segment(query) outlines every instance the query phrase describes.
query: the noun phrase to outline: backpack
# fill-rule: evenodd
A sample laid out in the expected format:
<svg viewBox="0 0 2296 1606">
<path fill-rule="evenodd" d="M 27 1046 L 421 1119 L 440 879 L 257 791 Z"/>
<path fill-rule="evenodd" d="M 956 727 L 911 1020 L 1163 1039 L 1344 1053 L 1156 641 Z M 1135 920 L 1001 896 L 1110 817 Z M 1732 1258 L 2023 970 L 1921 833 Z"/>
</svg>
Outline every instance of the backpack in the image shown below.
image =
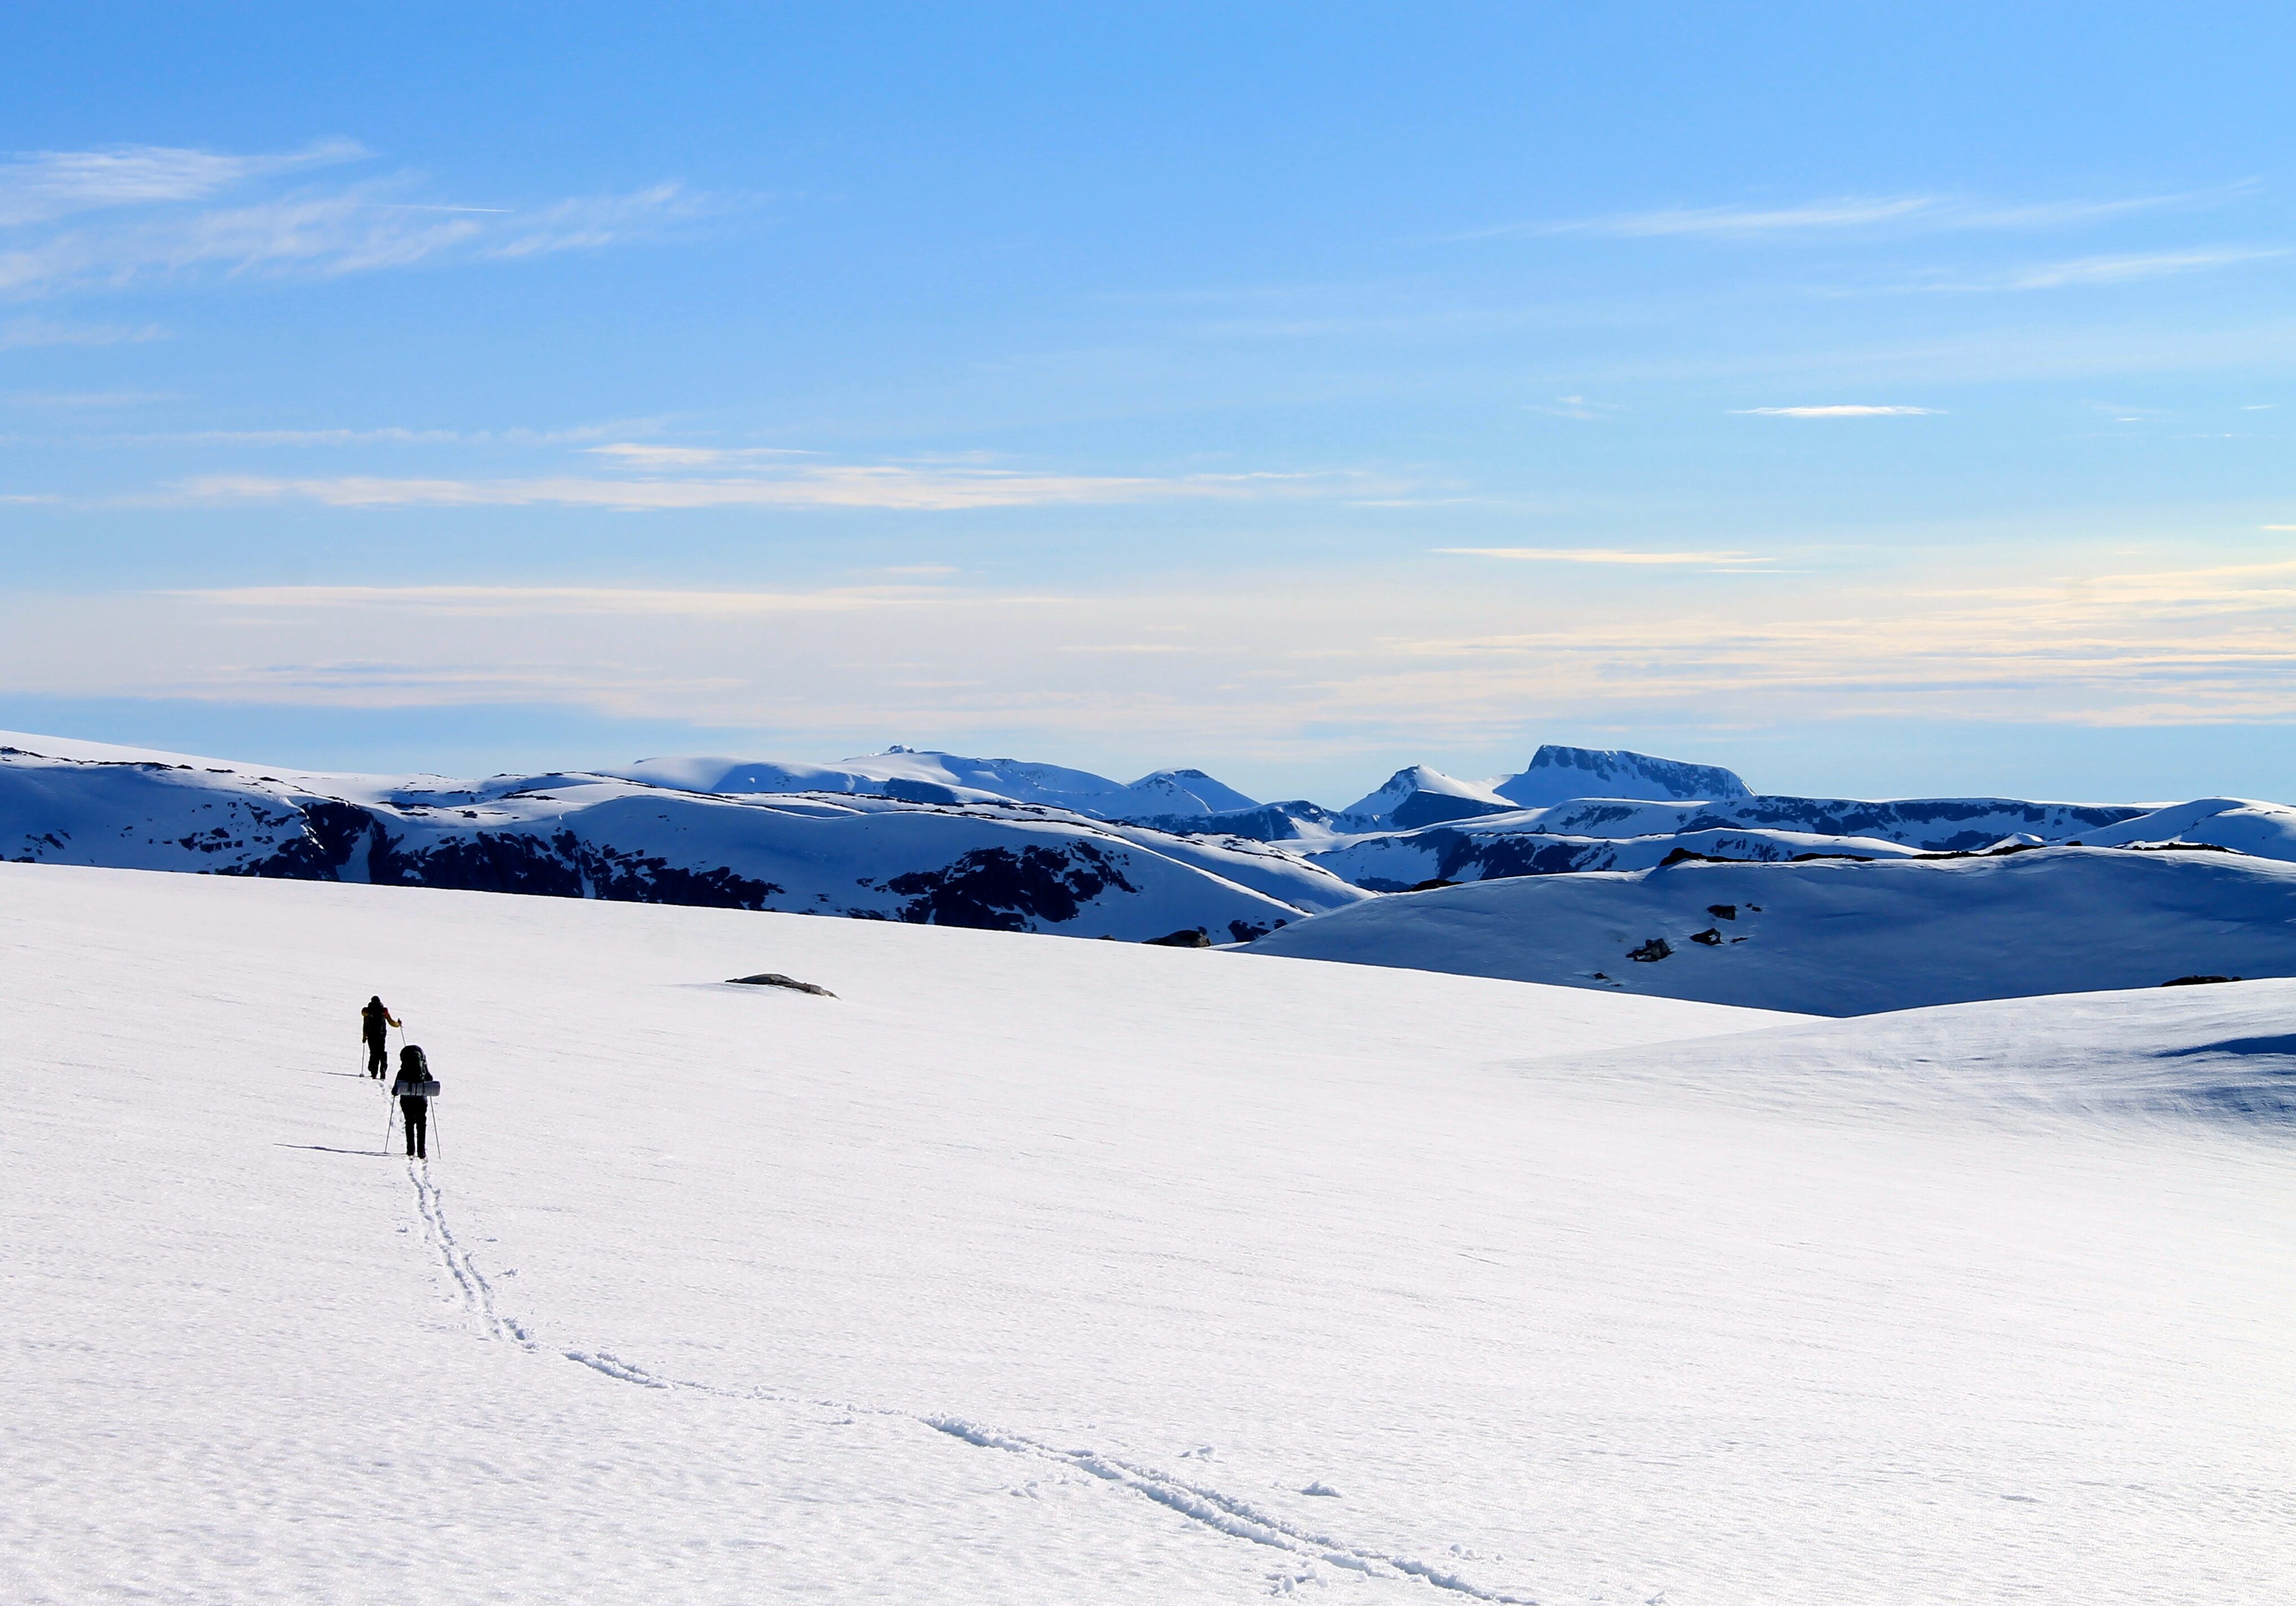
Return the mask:
<svg viewBox="0 0 2296 1606">
<path fill-rule="evenodd" d="M 405 1054 L 411 1056 L 411 1064 L 404 1061 L 392 1089 L 400 1097 L 436 1098 L 439 1094 L 439 1085 L 430 1075 L 423 1051 L 419 1046 L 408 1045 Z"/>
</svg>

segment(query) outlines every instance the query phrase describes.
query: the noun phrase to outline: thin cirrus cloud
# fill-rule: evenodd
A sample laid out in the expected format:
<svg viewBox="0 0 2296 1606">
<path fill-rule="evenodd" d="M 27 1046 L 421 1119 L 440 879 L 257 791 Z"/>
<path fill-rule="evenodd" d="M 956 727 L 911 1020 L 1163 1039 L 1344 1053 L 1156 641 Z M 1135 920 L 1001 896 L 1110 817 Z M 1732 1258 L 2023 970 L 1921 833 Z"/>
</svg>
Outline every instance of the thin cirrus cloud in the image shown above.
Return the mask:
<svg viewBox="0 0 2296 1606">
<path fill-rule="evenodd" d="M 724 203 L 666 182 L 622 194 L 570 197 L 523 207 L 465 205 L 425 199 L 411 175 L 322 185 L 305 181 L 312 169 L 365 160 L 369 152 L 351 141 L 329 141 L 298 152 L 248 157 L 153 146 L 37 154 L 0 163 L 0 294 L 27 297 L 216 276 L 300 274 L 324 278 L 404 266 L 431 260 L 513 260 L 562 251 L 594 250 L 649 237 L 722 209 Z"/>
<path fill-rule="evenodd" d="M 1753 407 L 1731 410 L 1734 414 L 1815 419 L 1898 416 L 1925 416 L 1940 415 L 1944 410 L 1914 406 L 1856 404 L 1817 405 Z"/>
<path fill-rule="evenodd" d="M 1667 553 L 1610 548 L 1502 547 L 1438 547 L 1431 550 L 1440 555 L 1474 556 L 1517 561 L 1632 566 L 1702 566 L 1709 568 L 1738 568 L 1775 561 L 1771 558 L 1744 552 L 1712 550 Z"/>
<path fill-rule="evenodd" d="M 808 592 L 700 591 L 661 588 L 433 585 L 400 586 L 292 586 L 201 589 L 160 594 L 219 607 L 280 610 L 390 610 L 420 613 L 505 617 L 532 615 L 658 616 L 718 618 L 781 614 L 834 612 L 919 605 L 944 600 L 949 593 L 923 586 L 832 588 Z"/>
<path fill-rule="evenodd" d="M 803 448 L 767 447 L 721 448 L 627 442 L 616 442 L 584 448 L 589 454 L 605 458 L 615 465 L 638 470 L 667 470 L 750 464 L 792 457 L 818 455 Z"/>
<path fill-rule="evenodd" d="M 764 701 L 825 722 L 1013 717 L 1054 733 L 1104 725 L 1112 710 L 1148 727 L 1256 738 L 1322 723 L 1354 733 L 1365 721 L 1484 736 L 1518 727 L 1524 700 L 1621 717 L 1726 714 L 1752 694 L 1812 718 L 1882 715 L 2140 725 L 2296 717 L 2296 561 L 2192 570 L 2014 575 L 1969 586 L 1922 577 L 1821 595 L 1767 587 L 1721 610 L 1706 596 L 1639 595 L 1607 608 L 1558 602 L 1525 618 L 1521 598 L 1463 598 L 1453 586 L 1329 574 L 1241 590 L 1107 591 L 1047 599 L 931 586 L 714 591 L 550 586 L 282 586 L 119 596 L 25 612 L 0 635 L 0 666 L 18 680 L 87 694 L 266 695 L 350 707 L 519 696 L 680 717 L 743 717 Z M 1181 612 L 1250 627 L 1208 630 L 1199 651 L 1168 652 L 1157 634 Z M 1040 668 L 1053 652 L 1107 684 L 1082 714 L 1071 683 L 1049 686 Z M 916 664 L 950 647 L 964 652 L 964 678 L 920 680 Z M 1160 661 L 1152 685 L 1124 666 L 1145 653 Z M 227 643 L 220 656 L 197 657 L 201 640 Z M 565 630 L 568 617 L 596 622 L 600 632 Z"/>
<path fill-rule="evenodd" d="M 304 501 L 340 508 L 562 506 L 630 512 L 741 508 L 940 511 L 1128 503 L 1177 498 L 1229 499 L 1320 494 L 1339 482 L 1357 484 L 1359 475 L 1246 474 L 1168 478 L 1065 475 L 975 469 L 922 468 L 900 464 L 800 465 L 736 477 L 612 479 L 577 476 L 482 480 L 350 476 L 306 479 L 215 474 L 186 481 L 176 492 L 179 498 L 200 502 Z"/>
<path fill-rule="evenodd" d="M 2036 291 L 2085 286 L 2115 285 L 2229 267 L 2286 257 L 2287 249 L 2276 247 L 2214 247 L 2191 250 L 2095 256 L 2020 267 L 1991 277 L 1924 284 L 1916 288 L 1936 291 L 1968 292 Z"/>
<path fill-rule="evenodd" d="M 268 154 L 234 155 L 184 148 L 127 145 L 78 152 L 21 152 L 0 160 L 0 227 L 21 226 L 92 210 L 202 200 L 251 180 L 365 159 L 369 153 L 355 141 L 337 138 L 317 142 L 299 151 Z"/>
<path fill-rule="evenodd" d="M 1507 237 L 1588 235 L 1628 239 L 1680 237 L 1742 238 L 1813 236 L 1888 227 L 1935 231 L 2044 229 L 2103 222 L 2151 211 L 2210 205 L 2255 188 L 2243 184 L 2196 191 L 2103 200 L 1995 204 L 1948 194 L 1854 195 L 1776 206 L 1726 205 L 1664 208 L 1580 218 L 1507 224 L 1446 236 L 1453 243 Z"/>
</svg>

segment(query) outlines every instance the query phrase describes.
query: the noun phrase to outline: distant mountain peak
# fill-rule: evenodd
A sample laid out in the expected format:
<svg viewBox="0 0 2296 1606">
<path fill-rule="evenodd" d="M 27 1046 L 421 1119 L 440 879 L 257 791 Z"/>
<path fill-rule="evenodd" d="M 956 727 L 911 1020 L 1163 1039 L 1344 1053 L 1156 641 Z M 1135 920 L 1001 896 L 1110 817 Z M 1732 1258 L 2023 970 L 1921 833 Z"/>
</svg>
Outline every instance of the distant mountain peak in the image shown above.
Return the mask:
<svg viewBox="0 0 2296 1606">
<path fill-rule="evenodd" d="M 1421 764 L 1399 769 L 1381 787 L 1342 811 L 1341 819 L 1351 829 L 1407 829 L 1511 810 L 1516 806 L 1484 784 L 1456 778 Z"/>
<path fill-rule="evenodd" d="M 1555 744 L 1542 744 L 1524 772 L 1497 783 L 1493 791 L 1516 807 L 1544 807 L 1583 798 L 1611 798 L 1646 801 L 1674 800 L 1718 801 L 1749 798 L 1753 795 L 1738 774 L 1722 766 L 1691 763 L 1620 750 L 1594 750 Z"/>
</svg>

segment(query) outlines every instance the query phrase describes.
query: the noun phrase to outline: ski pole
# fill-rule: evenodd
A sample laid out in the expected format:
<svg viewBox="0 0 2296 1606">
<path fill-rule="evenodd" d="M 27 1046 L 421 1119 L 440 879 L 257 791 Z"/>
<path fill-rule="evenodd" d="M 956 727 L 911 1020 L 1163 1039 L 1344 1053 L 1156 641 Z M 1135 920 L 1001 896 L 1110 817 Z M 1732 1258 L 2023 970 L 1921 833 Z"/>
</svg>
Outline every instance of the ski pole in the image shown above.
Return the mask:
<svg viewBox="0 0 2296 1606">
<path fill-rule="evenodd" d="M 383 1154 L 387 1159 L 390 1155 L 389 1145 L 391 1135 L 393 1112 L 390 1108 L 391 1101 L 386 1096 L 386 1125 Z"/>
</svg>

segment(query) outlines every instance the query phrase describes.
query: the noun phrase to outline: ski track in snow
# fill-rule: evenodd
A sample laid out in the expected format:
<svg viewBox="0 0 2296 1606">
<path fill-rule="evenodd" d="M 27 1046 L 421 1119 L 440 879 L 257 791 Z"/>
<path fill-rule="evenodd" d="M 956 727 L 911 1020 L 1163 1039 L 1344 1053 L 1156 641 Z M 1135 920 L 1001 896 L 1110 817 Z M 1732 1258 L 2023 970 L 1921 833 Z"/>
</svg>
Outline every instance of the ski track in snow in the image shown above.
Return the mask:
<svg viewBox="0 0 2296 1606">
<path fill-rule="evenodd" d="M 737 1401 L 785 1403 L 913 1422 L 976 1446 L 1031 1458 L 1084 1473 L 1145 1498 L 1215 1532 L 1373 1577 L 1408 1577 L 1459 1595 L 1503 1606 L 1538 1606 L 1535 1599 L 1483 1589 L 1459 1576 L 1416 1560 L 1354 1545 L 1300 1527 L 1220 1491 L 1086 1448 L 1063 1450 L 1035 1439 L 980 1426 L 961 1417 L 818 1399 L 762 1389 L 734 1389 L 700 1381 L 665 1378 L 605 1351 L 554 1350 L 521 1321 L 500 1311 L 493 1286 L 447 1224 L 443 1197 L 426 1164 L 409 1157 L 406 1162 L 424 1235 L 456 1290 L 459 1300 L 481 1338 L 511 1343 L 535 1356 L 555 1356 L 619 1382 L 667 1392 L 697 1393 Z"/>
</svg>

